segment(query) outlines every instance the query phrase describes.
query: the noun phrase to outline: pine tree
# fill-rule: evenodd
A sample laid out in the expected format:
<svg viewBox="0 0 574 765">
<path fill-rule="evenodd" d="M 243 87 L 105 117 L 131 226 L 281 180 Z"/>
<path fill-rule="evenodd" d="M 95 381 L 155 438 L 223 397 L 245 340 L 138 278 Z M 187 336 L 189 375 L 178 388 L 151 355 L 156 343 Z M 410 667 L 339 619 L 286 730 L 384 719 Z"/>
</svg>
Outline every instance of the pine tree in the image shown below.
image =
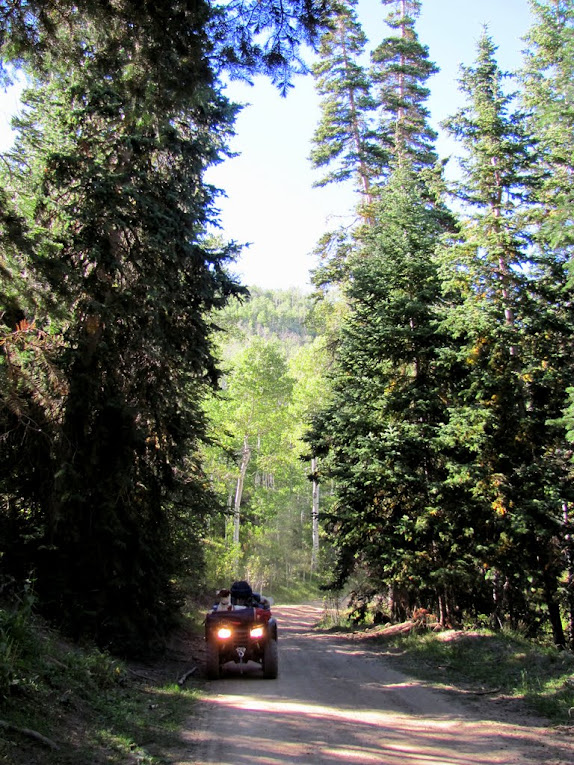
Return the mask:
<svg viewBox="0 0 574 765">
<path fill-rule="evenodd" d="M 350 179 L 355 181 L 365 203 L 372 202 L 371 186 L 374 178 L 380 175 L 384 154 L 369 123 L 369 118 L 376 106 L 370 92 L 370 82 L 366 72 L 360 61 L 367 41 L 356 15 L 357 0 L 339 3 L 333 28 L 322 36 L 319 52 L 320 61 L 312 66 L 317 91 L 321 97 L 321 119 L 313 137 L 314 148 L 310 155 L 314 167 L 332 166 L 337 161 L 339 166 L 331 170 L 315 185 L 320 186 Z"/>
<path fill-rule="evenodd" d="M 392 10 L 387 17 L 386 22 L 395 34 L 385 39 L 371 54 L 371 79 L 378 88 L 375 99 L 381 112 L 379 131 L 379 141 L 388 148 L 393 166 L 412 166 L 420 169 L 432 167 L 438 159 L 434 147 L 436 133 L 428 123 L 429 113 L 425 105 L 429 92 L 425 84 L 429 78 L 439 70 L 428 58 L 428 48 L 419 42 L 414 24 L 420 12 L 421 0 L 382 0 L 384 6 L 391 6 Z"/>
<path fill-rule="evenodd" d="M 169 625 L 175 602 L 171 583 L 177 564 L 173 542 L 179 507 L 200 518 L 199 494 L 210 507 L 193 455 L 204 430 L 200 402 L 207 381 L 217 379 L 205 314 L 237 289 L 223 269 L 228 254 L 209 251 L 200 240 L 213 201 L 201 178 L 206 163 L 215 156 L 234 113 L 210 86 L 209 69 L 203 69 L 204 90 L 176 109 L 170 83 L 174 74 L 157 66 L 154 79 L 141 80 L 142 67 L 134 49 L 108 49 L 114 38 L 83 24 L 81 42 L 89 51 L 82 68 L 54 67 L 28 99 L 28 110 L 20 125 L 20 140 L 12 157 L 14 194 L 23 213 L 30 214 L 58 250 L 37 260 L 35 265 L 69 313 L 65 343 L 56 362 L 67 384 L 58 440 L 52 446 L 57 469 L 50 492 L 44 497 L 45 535 L 36 565 L 39 591 L 47 614 L 69 614 L 71 631 L 85 630 L 117 647 L 145 642 Z M 80 46 L 80 42 L 64 30 L 59 48 Z M 37 130 L 44 139 L 36 149 Z"/>
<path fill-rule="evenodd" d="M 572 137 L 574 118 L 571 95 L 573 70 L 574 20 L 574 4 L 568 0 L 558 2 L 531 2 L 534 24 L 528 36 L 525 62 L 521 75 L 523 86 L 522 99 L 529 112 L 529 124 L 538 142 L 540 182 L 536 195 L 539 204 L 532 219 L 536 242 L 546 261 L 547 290 L 565 327 L 572 322 L 569 309 L 572 284 L 572 218 L 574 206 L 571 184 L 572 170 L 574 166 L 574 143 Z M 563 506 L 566 577 L 566 602 L 568 617 L 570 646 L 574 646 L 574 548 L 567 492 L 562 492 L 565 499 Z M 569 402 L 564 422 L 568 431 L 567 438 L 572 443 L 571 419 L 574 408 L 574 390 L 568 386 Z M 572 373 L 568 372 L 570 353 L 566 347 L 562 358 L 564 374 L 563 382 L 567 385 Z"/>
<path fill-rule="evenodd" d="M 225 66 L 245 73 L 267 71 L 281 86 L 295 65 L 298 45 L 312 34 L 325 9 L 307 2 L 231 4 L 224 13 L 205 4 L 178 0 L 143 6 L 139 3 L 103 4 L 91 1 L 58 6 L 40 1 L 32 4 L 13 4 L 1 18 L 3 51 L 14 63 L 26 63 L 32 85 L 5 183 L 29 232 L 28 282 L 44 286 L 61 314 L 63 342 L 52 358 L 61 378 L 61 405 L 50 430 L 39 420 L 44 470 L 42 495 L 16 476 L 11 488 L 24 507 L 37 500 L 36 542 L 22 534 L 17 545 L 27 556 L 10 549 L 3 560 L 5 566 L 27 557 L 36 574 L 41 607 L 74 634 L 84 633 L 122 652 L 148 646 L 169 628 L 177 606 L 173 580 L 184 564 L 191 574 L 201 570 L 199 537 L 205 514 L 216 504 L 199 464 L 198 449 L 207 429 L 201 401 L 218 378 L 209 312 L 242 290 L 225 270 L 235 248 L 213 248 L 205 229 L 216 222 L 215 191 L 203 181 L 205 169 L 223 155 L 236 111 L 221 94 L 215 75 Z M 44 331 L 55 314 L 37 317 Z M 11 452 L 11 467 L 21 461 Z"/>
<path fill-rule="evenodd" d="M 565 255 L 571 257 L 572 247 L 572 212 L 574 205 L 571 178 L 574 161 L 574 140 L 572 136 L 574 113 L 571 100 L 572 78 L 574 74 L 574 4 L 569 0 L 553 0 L 549 2 L 531 2 L 535 22 L 527 38 L 526 60 L 522 74 L 524 104 L 531 112 L 530 120 L 531 128 L 539 143 L 540 155 L 540 166 L 544 171 L 538 197 L 542 203 L 539 218 L 541 236 L 555 250 L 561 249 Z"/>
<path fill-rule="evenodd" d="M 493 42 L 485 32 L 479 42 L 476 66 L 463 69 L 461 85 L 468 105 L 446 124 L 467 150 L 457 196 L 466 203 L 468 212 L 458 239 L 445 250 L 444 285 L 449 302 L 444 326 L 459 346 L 455 363 L 461 374 L 451 414 L 451 446 L 458 459 L 466 450 L 469 463 L 456 465 L 451 461 L 451 480 L 474 483 L 472 491 L 479 505 L 482 564 L 492 585 L 496 619 L 535 620 L 534 610 L 544 602 L 558 643 L 564 644 L 556 598 L 560 570 L 559 535 L 561 469 L 554 451 L 560 440 L 560 431 L 552 423 L 563 403 L 563 367 L 567 345 L 564 320 L 557 312 L 545 259 L 531 248 L 526 225 L 537 181 L 535 142 L 527 130 L 525 115 L 513 107 L 513 96 L 505 94 L 502 86 L 504 75 L 497 66 Z M 536 585 L 540 602 L 528 593 Z M 452 423 L 458 423 L 460 438 L 456 438 Z"/>
<path fill-rule="evenodd" d="M 412 605 L 444 600 L 446 559 L 450 560 L 446 538 L 439 532 L 443 507 L 441 458 L 435 447 L 437 429 L 444 418 L 436 369 L 437 351 L 442 342 L 434 327 L 439 284 L 432 256 L 442 229 L 441 220 L 421 197 L 419 180 L 413 171 L 398 169 L 392 176 L 377 205 L 377 220 L 352 262 L 347 294 L 350 310 L 344 322 L 331 381 L 332 396 L 315 418 L 308 441 L 318 458 L 321 481 L 334 480 L 336 495 L 333 510 L 326 517 L 327 526 L 333 535 L 340 555 L 335 584 L 341 585 L 356 565 L 365 565 L 379 590 L 401 591 Z M 451 577 L 460 576 L 460 569 L 451 568 Z"/>
<path fill-rule="evenodd" d="M 322 480 L 333 480 L 336 491 L 335 506 L 327 521 L 340 554 L 336 580 L 340 585 L 358 563 L 367 566 L 376 586 L 399 593 L 420 602 L 423 596 L 440 603 L 444 619 L 452 603 L 448 580 L 455 582 L 469 561 L 454 564 L 448 545 L 459 532 L 451 527 L 447 536 L 439 505 L 449 502 L 441 488 L 442 468 L 435 442 L 442 416 L 435 365 L 439 336 L 433 328 L 438 287 L 433 254 L 440 233 L 452 226 L 452 218 L 432 188 L 430 171 L 436 160 L 425 102 L 429 92 L 423 85 L 436 68 L 428 62 L 428 51 L 418 43 L 413 25 L 421 4 L 401 3 L 397 13 L 389 15 L 388 24 L 400 33 L 384 41 L 372 54 L 371 78 L 379 86 L 375 101 L 382 114 L 376 137 L 384 164 L 378 166 L 377 184 L 364 226 L 350 235 L 341 233 L 326 242 L 335 247 L 314 280 L 341 282 L 348 305 L 337 346 L 332 382 L 332 400 L 316 415 L 309 441 L 319 460 L 318 472 Z"/>
<path fill-rule="evenodd" d="M 323 102 L 324 116 L 315 137 L 318 147 L 313 154 L 326 163 L 339 156 L 345 146 L 342 137 L 362 152 L 347 155 L 359 179 L 366 204 L 359 209 L 367 227 L 373 223 L 373 201 L 388 179 L 390 172 L 398 167 L 426 169 L 428 177 L 421 187 L 421 191 L 438 211 L 441 206 L 431 188 L 431 170 L 438 160 L 432 144 L 437 136 L 428 123 L 429 114 L 425 104 L 430 91 L 424 86 L 429 77 L 438 70 L 428 59 L 428 50 L 419 43 L 415 28 L 415 21 L 420 11 L 420 2 L 385 0 L 384 5 L 392 4 L 397 7 L 387 16 L 387 23 L 396 33 L 384 40 L 371 54 L 372 65 L 368 74 L 356 64 L 353 70 L 361 75 L 352 80 L 347 77 L 334 78 L 340 71 L 340 60 L 346 61 L 351 44 L 335 50 L 346 55 L 333 60 L 328 56 L 333 52 L 332 38 L 328 37 L 325 59 L 316 70 L 329 76 L 328 86 L 348 107 L 341 111 L 340 101 L 330 97 Z M 322 289 L 348 278 L 348 260 L 356 245 L 356 237 L 362 234 L 357 230 L 342 229 L 325 235 L 316 250 L 322 261 L 313 278 L 314 283 Z M 357 56 L 363 51 L 364 39 L 352 15 L 347 14 L 341 30 L 356 30 L 354 39 Z M 355 88 L 360 84 L 364 100 L 350 99 L 356 92 L 348 88 L 351 82 Z M 378 124 L 374 120 L 373 107 L 380 114 Z M 335 172 L 328 179 L 349 176 Z M 336 41 L 347 41 L 347 36 L 338 36 Z M 443 223 L 448 226 L 447 215 Z"/>
</svg>

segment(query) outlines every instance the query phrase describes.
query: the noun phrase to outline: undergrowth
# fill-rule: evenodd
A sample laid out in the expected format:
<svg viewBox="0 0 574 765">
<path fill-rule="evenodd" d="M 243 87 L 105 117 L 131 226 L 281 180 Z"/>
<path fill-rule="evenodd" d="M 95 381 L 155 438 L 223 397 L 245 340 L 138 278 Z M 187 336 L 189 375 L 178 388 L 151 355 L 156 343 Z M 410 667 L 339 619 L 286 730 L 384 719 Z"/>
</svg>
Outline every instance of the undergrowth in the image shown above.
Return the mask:
<svg viewBox="0 0 574 765">
<path fill-rule="evenodd" d="M 190 711 L 196 692 L 190 683 L 181 689 L 174 678 L 148 664 L 141 671 L 93 647 L 80 648 L 66 641 L 33 614 L 29 599 L 23 598 L 21 602 L 9 607 L 0 607 L 0 764 L 10 765 L 117 765 L 134 762 L 143 765 L 159 765 L 165 761 L 163 754 L 179 744 L 178 732 Z"/>
<path fill-rule="evenodd" d="M 280 603 L 286 605 L 297 604 L 320 599 L 324 596 L 319 588 L 319 586 L 311 581 L 297 581 L 284 585 L 277 584 L 271 591 L 264 593 L 271 596 L 276 604 Z"/>
<path fill-rule="evenodd" d="M 378 644 L 408 673 L 437 685 L 473 691 L 494 698 L 502 696 L 524 700 L 532 710 L 557 725 L 574 725 L 574 652 L 558 650 L 555 646 L 530 640 L 518 633 L 506 630 L 496 631 L 485 629 L 435 632 L 417 625 L 404 632 L 399 632 L 400 625 L 375 627 L 368 613 L 364 624 L 358 625 L 353 621 L 350 609 L 339 607 L 340 600 L 326 597 L 319 629 L 369 634 L 369 645 Z"/>
<path fill-rule="evenodd" d="M 409 673 L 445 686 L 453 686 L 485 693 L 523 699 L 531 709 L 556 724 L 570 724 L 574 722 L 574 654 L 532 642 L 515 633 L 482 630 L 476 631 L 398 635 L 385 640 L 383 630 L 380 637 L 389 647 L 394 647 L 396 656 Z"/>
</svg>

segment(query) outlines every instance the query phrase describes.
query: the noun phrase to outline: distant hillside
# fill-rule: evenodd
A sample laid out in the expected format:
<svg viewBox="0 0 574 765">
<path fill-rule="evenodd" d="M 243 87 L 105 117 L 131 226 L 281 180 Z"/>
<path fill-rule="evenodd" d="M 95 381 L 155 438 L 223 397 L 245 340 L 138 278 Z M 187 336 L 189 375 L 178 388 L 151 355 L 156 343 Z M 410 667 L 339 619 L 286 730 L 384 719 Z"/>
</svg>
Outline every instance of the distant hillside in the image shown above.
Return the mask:
<svg viewBox="0 0 574 765">
<path fill-rule="evenodd" d="M 312 341 L 318 333 L 309 322 L 309 316 L 312 304 L 312 298 L 299 289 L 274 290 L 250 287 L 250 298 L 243 302 L 233 301 L 220 313 L 217 323 L 236 340 L 244 340 L 251 336 L 274 337 L 295 347 Z"/>
</svg>

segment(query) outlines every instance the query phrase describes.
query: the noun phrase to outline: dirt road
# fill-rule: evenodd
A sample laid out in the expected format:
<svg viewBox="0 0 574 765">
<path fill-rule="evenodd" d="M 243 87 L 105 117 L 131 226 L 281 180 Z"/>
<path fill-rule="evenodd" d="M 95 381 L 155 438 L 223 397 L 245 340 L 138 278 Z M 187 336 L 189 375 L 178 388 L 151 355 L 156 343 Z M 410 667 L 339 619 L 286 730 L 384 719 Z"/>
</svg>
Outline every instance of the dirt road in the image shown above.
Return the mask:
<svg viewBox="0 0 574 765">
<path fill-rule="evenodd" d="M 184 736 L 184 748 L 173 762 L 179 765 L 288 765 L 296 763 L 305 765 L 380 764 L 389 765 L 570 765 L 574 764 L 574 738 L 545 728 L 532 719 L 514 722 L 495 704 L 484 700 L 470 704 L 450 693 L 433 690 L 392 670 L 381 656 L 349 638 L 313 632 L 312 628 L 321 615 L 319 607 L 293 606 L 273 610 L 280 624 L 280 674 L 278 680 L 265 680 L 255 663 L 241 677 L 237 672 L 210 684 Z"/>
</svg>

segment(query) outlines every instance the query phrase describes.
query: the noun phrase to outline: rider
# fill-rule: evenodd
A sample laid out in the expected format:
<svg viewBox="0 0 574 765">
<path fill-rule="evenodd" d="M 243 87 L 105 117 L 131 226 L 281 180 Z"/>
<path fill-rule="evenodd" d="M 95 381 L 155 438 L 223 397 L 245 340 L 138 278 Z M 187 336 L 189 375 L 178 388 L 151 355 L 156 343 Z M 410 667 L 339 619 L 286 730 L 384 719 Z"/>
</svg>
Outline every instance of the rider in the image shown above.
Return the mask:
<svg viewBox="0 0 574 765">
<path fill-rule="evenodd" d="M 266 609 L 269 609 L 271 604 L 269 600 L 258 593 L 253 592 L 251 587 L 245 580 L 233 582 L 230 589 L 231 599 L 231 603 L 235 605 Z"/>
</svg>

